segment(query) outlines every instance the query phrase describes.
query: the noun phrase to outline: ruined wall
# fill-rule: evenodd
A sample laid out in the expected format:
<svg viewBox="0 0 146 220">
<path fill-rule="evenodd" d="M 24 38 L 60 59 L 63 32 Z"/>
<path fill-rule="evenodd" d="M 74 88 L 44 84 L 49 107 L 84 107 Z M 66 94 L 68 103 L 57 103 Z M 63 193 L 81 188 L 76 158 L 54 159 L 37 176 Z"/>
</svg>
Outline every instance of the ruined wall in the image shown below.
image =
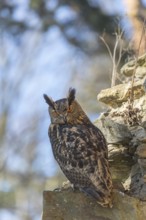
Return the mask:
<svg viewBox="0 0 146 220">
<path fill-rule="evenodd" d="M 142 220 L 146 219 L 146 55 L 139 58 L 137 64 L 133 60 L 122 67 L 121 72 L 126 78 L 124 83 L 101 91 L 98 95 L 98 100 L 106 104 L 109 108 L 107 112 L 103 113 L 95 123 L 103 132 L 107 140 L 108 145 L 110 166 L 115 188 L 114 195 L 114 205 L 112 209 L 108 208 L 103 208 L 92 199 L 79 192 L 65 191 L 57 192 L 45 191 L 43 195 L 43 220 L 89 220 L 89 219 L 94 220 Z M 133 90 L 133 102 L 129 99 L 131 92 L 131 80 L 135 67 L 136 69 Z"/>
<path fill-rule="evenodd" d="M 98 100 L 106 104 L 109 108 L 108 112 L 102 114 L 100 118 L 96 121 L 96 125 L 102 130 L 106 137 L 108 143 L 109 151 L 109 158 L 114 181 L 119 182 L 121 181 L 128 194 L 144 200 L 146 199 L 146 55 L 139 58 L 136 67 L 134 60 L 124 65 L 121 70 L 121 74 L 124 74 L 126 77 L 125 83 L 121 84 L 105 90 L 102 90 L 98 96 Z M 131 89 L 131 77 L 134 72 L 134 68 L 136 68 L 134 81 L 133 88 L 133 98 L 132 103 L 130 99 Z"/>
</svg>

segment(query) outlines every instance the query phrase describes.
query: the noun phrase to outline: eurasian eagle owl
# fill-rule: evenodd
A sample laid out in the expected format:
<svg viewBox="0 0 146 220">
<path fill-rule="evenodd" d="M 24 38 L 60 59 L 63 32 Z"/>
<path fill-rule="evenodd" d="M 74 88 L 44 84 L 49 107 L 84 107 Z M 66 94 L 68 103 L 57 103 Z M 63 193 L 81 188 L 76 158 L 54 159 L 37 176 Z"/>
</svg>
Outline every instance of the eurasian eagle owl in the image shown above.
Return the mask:
<svg viewBox="0 0 146 220">
<path fill-rule="evenodd" d="M 51 120 L 51 124 L 49 128 L 49 135 L 51 143 L 54 156 L 60 167 L 65 175 L 72 184 L 77 188 L 96 199 L 98 203 L 105 207 L 112 207 L 112 188 L 113 190 L 111 175 L 109 170 L 108 155 L 108 151 L 106 141 L 103 135 L 99 129 L 91 123 L 91 122 L 79 104 L 75 99 L 75 89 L 69 89 L 68 97 L 60 100 L 54 101 L 46 95 L 43 96 L 49 106 L 49 112 Z"/>
</svg>

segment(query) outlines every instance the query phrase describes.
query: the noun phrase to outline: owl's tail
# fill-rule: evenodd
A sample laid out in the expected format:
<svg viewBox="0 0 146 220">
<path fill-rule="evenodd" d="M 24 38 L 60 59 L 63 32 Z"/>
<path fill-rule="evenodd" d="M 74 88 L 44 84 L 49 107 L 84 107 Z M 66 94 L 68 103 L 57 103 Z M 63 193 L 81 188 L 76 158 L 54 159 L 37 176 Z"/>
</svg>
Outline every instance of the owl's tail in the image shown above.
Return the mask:
<svg viewBox="0 0 146 220">
<path fill-rule="evenodd" d="M 108 207 L 112 208 L 113 204 L 112 203 L 112 192 L 110 195 L 109 193 L 106 195 L 100 191 L 98 191 L 92 188 L 86 187 L 82 187 L 84 188 L 79 189 L 88 195 L 96 199 L 99 204 L 104 207 Z"/>
</svg>

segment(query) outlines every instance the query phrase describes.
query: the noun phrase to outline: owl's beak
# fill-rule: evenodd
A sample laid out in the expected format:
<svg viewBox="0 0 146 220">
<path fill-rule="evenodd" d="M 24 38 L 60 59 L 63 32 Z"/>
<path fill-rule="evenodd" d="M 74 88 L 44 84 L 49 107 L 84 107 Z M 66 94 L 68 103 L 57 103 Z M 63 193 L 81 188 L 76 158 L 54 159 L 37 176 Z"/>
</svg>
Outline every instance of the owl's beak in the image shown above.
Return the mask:
<svg viewBox="0 0 146 220">
<path fill-rule="evenodd" d="M 67 123 L 67 112 L 65 113 L 60 115 L 62 119 L 64 122 L 65 123 Z"/>
<path fill-rule="evenodd" d="M 62 124 L 66 124 L 67 122 L 66 116 L 65 115 L 61 115 L 60 113 L 59 118 L 56 119 L 56 122 L 57 124 L 59 119 L 59 123 Z"/>
<path fill-rule="evenodd" d="M 68 123 L 67 122 L 66 116 L 62 116 L 64 123 Z"/>
</svg>

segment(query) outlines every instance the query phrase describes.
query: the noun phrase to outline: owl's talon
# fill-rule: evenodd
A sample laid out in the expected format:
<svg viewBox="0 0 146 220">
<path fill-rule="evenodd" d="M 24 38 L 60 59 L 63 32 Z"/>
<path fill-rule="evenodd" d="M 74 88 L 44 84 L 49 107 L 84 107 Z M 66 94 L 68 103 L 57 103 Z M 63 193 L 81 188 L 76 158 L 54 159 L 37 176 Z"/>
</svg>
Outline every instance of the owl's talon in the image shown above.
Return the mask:
<svg viewBox="0 0 146 220">
<path fill-rule="evenodd" d="M 62 190 L 73 189 L 74 191 L 74 185 L 68 180 L 64 182 L 63 183 L 61 188 Z"/>
<path fill-rule="evenodd" d="M 53 191 L 58 192 L 63 191 L 61 190 L 73 189 L 74 191 L 74 188 L 73 183 L 72 185 L 70 181 L 66 181 L 64 182 L 63 182 L 62 186 L 54 189 Z"/>
<path fill-rule="evenodd" d="M 69 180 L 68 180 L 64 182 L 63 181 L 62 188 L 65 189 L 71 187 L 71 184 Z"/>
<path fill-rule="evenodd" d="M 57 187 L 59 188 L 56 188 L 52 191 L 59 192 L 61 191 L 61 188 Z"/>
</svg>

